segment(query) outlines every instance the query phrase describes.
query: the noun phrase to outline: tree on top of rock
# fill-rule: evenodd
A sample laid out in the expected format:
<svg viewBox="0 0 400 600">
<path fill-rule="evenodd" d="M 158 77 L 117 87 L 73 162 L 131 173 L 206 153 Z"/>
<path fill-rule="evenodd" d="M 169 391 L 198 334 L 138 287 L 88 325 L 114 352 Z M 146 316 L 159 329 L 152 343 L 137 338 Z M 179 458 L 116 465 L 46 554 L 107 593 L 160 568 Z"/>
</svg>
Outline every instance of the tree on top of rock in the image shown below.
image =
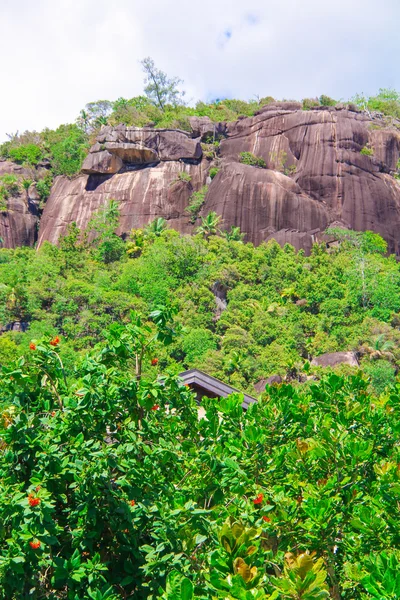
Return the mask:
<svg viewBox="0 0 400 600">
<path fill-rule="evenodd" d="M 146 76 L 144 81 L 146 85 L 144 92 L 151 102 L 157 106 L 162 110 L 164 110 L 166 104 L 172 104 L 174 107 L 180 104 L 184 104 L 183 97 L 185 92 L 178 89 L 179 84 L 183 83 L 183 81 L 177 77 L 168 78 L 167 74 L 159 69 L 157 69 L 153 60 L 151 57 L 146 57 L 141 62 L 142 68 Z"/>
</svg>

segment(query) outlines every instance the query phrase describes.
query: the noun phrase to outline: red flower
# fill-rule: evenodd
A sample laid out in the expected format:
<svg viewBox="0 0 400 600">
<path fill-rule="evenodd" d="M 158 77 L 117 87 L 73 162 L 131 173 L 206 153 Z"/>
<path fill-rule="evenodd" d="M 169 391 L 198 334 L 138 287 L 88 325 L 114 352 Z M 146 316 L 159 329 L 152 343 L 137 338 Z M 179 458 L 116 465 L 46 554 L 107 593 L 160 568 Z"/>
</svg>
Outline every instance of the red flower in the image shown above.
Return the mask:
<svg viewBox="0 0 400 600">
<path fill-rule="evenodd" d="M 255 505 L 257 505 L 262 504 L 263 500 L 264 497 L 262 493 L 259 493 L 255 499 L 253 499 L 254 506 Z"/>
<path fill-rule="evenodd" d="M 50 345 L 54 346 L 54 347 L 58 345 L 60 341 L 60 339 L 57 335 L 53 340 L 50 341 Z"/>
<path fill-rule="evenodd" d="M 32 341 L 29 346 L 30 350 L 32 350 L 32 351 L 36 350 L 36 346 Z"/>
<path fill-rule="evenodd" d="M 130 502 L 131 507 L 132 506 L 135 506 L 136 503 L 135 500 L 132 499 Z"/>
<path fill-rule="evenodd" d="M 38 487 L 37 485 L 35 489 L 36 491 L 37 493 L 41 488 L 41 487 L 39 484 Z"/>
<path fill-rule="evenodd" d="M 155 411 L 159 410 L 160 406 L 157 404 L 156 404 L 150 409 L 153 411 Z"/>
<path fill-rule="evenodd" d="M 151 361 L 151 365 L 154 366 L 156 366 L 158 364 L 158 360 L 160 359 L 157 358 L 153 358 Z"/>
<path fill-rule="evenodd" d="M 31 507 L 34 507 L 40 504 L 40 499 L 36 497 L 31 493 L 28 496 L 28 502 Z"/>
<path fill-rule="evenodd" d="M 267 522 L 271 522 L 271 519 L 267 516 L 263 515 L 265 516 L 262 516 L 263 521 Z"/>
<path fill-rule="evenodd" d="M 29 546 L 30 545 L 32 549 L 36 550 L 36 549 L 40 548 L 41 544 L 42 543 L 38 540 L 36 539 L 34 540 L 29 542 Z"/>
</svg>

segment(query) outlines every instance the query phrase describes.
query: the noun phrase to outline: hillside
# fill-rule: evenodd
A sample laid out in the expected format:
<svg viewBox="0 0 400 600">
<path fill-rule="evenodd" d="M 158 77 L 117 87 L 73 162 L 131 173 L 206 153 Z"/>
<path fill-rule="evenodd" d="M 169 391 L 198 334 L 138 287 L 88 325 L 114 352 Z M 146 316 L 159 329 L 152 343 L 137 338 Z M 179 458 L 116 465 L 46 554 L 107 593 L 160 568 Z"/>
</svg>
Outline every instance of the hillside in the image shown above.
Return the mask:
<svg viewBox="0 0 400 600">
<path fill-rule="evenodd" d="M 162 220 L 155 221 L 145 230 L 135 230 L 125 242 L 114 234 L 119 222 L 118 208 L 115 203 L 96 214 L 88 229 L 86 241 L 74 226 L 58 247 L 45 243 L 37 253 L 33 248 L 0 249 L 1 319 L 4 328 L 29 327 L 27 332 L 9 331 L 0 336 L 0 362 L 4 364 L 26 351 L 31 340 L 43 336 L 63 336 L 62 357 L 68 372 L 86 351 L 104 339 L 104 330 L 116 323 L 127 323 L 133 308 L 145 314 L 160 305 L 171 305 L 177 312 L 177 321 L 184 329 L 172 346 L 157 350 L 160 370 L 171 369 L 176 373 L 191 367 L 199 368 L 253 394 L 254 384 L 274 374 L 299 382 L 320 373 L 321 367 L 312 364 L 306 373 L 303 366 L 322 354 L 342 351 L 354 353 L 365 373 L 371 376 L 378 392 L 393 381 L 399 365 L 400 267 L 394 256 L 385 258 L 386 245 L 380 236 L 335 230 L 335 235 L 343 238 L 339 245 L 328 249 L 325 244 L 315 245 L 309 257 L 286 244 L 282 249 L 274 240 L 256 247 L 242 242 L 240 231 L 234 229 L 226 235 L 217 235 L 219 222 L 203 219 L 202 232 L 194 236 L 184 236 L 167 228 Z M 338 369 L 356 373 L 358 366 L 338 365 Z"/>
<path fill-rule="evenodd" d="M 8 600 L 374 600 L 400 598 L 400 457 L 399 453 L 400 367 L 400 160 L 400 98 L 396 92 L 382 89 L 377 96 L 340 104 L 327 97 L 295 103 L 264 98 L 254 103 L 229 100 L 189 107 L 152 102 L 146 97 L 88 104 L 74 125 L 14 136 L 0 147 L 0 596 Z M 226 398 L 200 398 L 177 374 L 192 368 L 200 369 L 239 390 Z M 243 391 L 257 398 L 243 411 Z"/>
<path fill-rule="evenodd" d="M 121 216 L 119 234 L 125 236 L 134 228 L 141 227 L 158 217 L 166 218 L 172 227 L 183 233 L 192 233 L 201 218 L 214 211 L 222 217 L 224 228 L 240 227 L 248 241 L 258 244 L 273 238 L 283 245 L 287 242 L 309 253 L 314 242 L 322 239 L 326 227 L 332 224 L 350 229 L 376 231 L 387 241 L 389 252 L 399 254 L 398 237 L 400 222 L 400 185 L 398 181 L 400 149 L 398 94 L 382 91 L 380 97 L 358 100 L 359 105 L 337 103 L 323 96 L 319 101 L 277 102 L 267 98 L 256 102 L 225 101 L 212 105 L 198 104 L 195 109 L 180 106 L 160 109 L 141 97 L 127 101 L 91 103 L 92 120 L 86 112 L 76 125 L 64 126 L 54 132 L 26 133 L 3 145 L 0 150 L 4 158 L 0 165 L 3 210 L 0 217 L 0 234 L 6 247 L 58 241 L 72 221 L 84 230 L 94 213 L 110 199 L 119 201 Z"/>
</svg>

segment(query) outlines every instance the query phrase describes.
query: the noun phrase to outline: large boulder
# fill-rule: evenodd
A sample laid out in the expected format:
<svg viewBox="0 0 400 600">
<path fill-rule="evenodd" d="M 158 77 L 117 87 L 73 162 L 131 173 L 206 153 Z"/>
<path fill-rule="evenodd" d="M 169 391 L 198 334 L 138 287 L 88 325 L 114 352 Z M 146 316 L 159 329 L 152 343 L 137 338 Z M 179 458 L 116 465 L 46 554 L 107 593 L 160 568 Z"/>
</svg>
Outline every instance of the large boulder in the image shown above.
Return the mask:
<svg viewBox="0 0 400 600">
<path fill-rule="evenodd" d="M 20 190 L 7 198 L 5 202 L 5 210 L 0 211 L 0 237 L 2 240 L 1 247 L 12 248 L 26 245 L 33 246 L 36 240 L 37 234 L 38 216 L 38 197 L 33 191 L 33 186 L 30 186 L 28 193 L 22 186 L 21 183 L 23 179 L 29 179 L 33 176 L 31 170 L 8 161 L 0 161 L 0 178 L 7 174 L 16 176 L 19 182 Z"/>
<path fill-rule="evenodd" d="M 104 127 L 97 137 L 97 141 L 92 147 L 82 166 L 82 172 L 89 174 L 113 174 L 119 172 L 124 165 L 128 168 L 145 165 L 154 165 L 161 161 L 200 161 L 202 154 L 201 146 L 198 141 L 192 139 L 187 132 L 177 130 L 157 129 L 119 126 L 115 128 Z"/>
<path fill-rule="evenodd" d="M 336 352 L 334 353 L 327 353 L 320 355 L 316 357 L 312 360 L 311 365 L 315 366 L 328 367 L 332 367 L 336 366 L 340 364 L 346 364 L 352 366 L 358 366 L 358 361 L 356 355 L 352 352 Z"/>
</svg>

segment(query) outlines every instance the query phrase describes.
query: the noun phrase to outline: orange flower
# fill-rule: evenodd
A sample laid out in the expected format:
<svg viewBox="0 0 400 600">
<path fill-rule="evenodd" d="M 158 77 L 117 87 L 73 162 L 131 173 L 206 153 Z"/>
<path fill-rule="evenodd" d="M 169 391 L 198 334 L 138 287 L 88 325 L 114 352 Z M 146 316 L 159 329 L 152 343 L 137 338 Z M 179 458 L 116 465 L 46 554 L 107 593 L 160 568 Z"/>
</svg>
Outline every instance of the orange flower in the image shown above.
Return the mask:
<svg viewBox="0 0 400 600">
<path fill-rule="evenodd" d="M 263 521 L 267 522 L 271 522 L 271 519 L 267 516 L 263 515 L 265 516 L 262 517 Z"/>
<path fill-rule="evenodd" d="M 151 361 L 151 365 L 154 366 L 156 366 L 158 364 L 158 360 L 160 359 L 157 358 L 153 358 Z"/>
<path fill-rule="evenodd" d="M 262 504 L 263 500 L 264 497 L 262 493 L 259 493 L 255 499 L 253 499 L 254 506 L 255 505 L 257 505 Z"/>
<path fill-rule="evenodd" d="M 160 406 L 157 404 L 156 404 L 150 409 L 153 411 L 155 411 L 159 410 Z"/>
<path fill-rule="evenodd" d="M 41 487 L 39 484 L 38 487 L 37 485 L 35 489 L 36 491 L 37 493 L 41 488 Z"/>
<path fill-rule="evenodd" d="M 51 414 L 52 418 L 53 417 L 56 415 L 56 411 L 52 411 Z"/>
<path fill-rule="evenodd" d="M 36 350 L 36 346 L 32 341 L 29 346 L 30 350 L 32 350 L 32 351 Z"/>
<path fill-rule="evenodd" d="M 53 340 L 50 341 L 50 345 L 54 346 L 54 347 L 58 345 L 60 341 L 60 339 L 57 335 Z"/>
<path fill-rule="evenodd" d="M 130 502 L 131 507 L 132 506 L 135 506 L 136 503 L 135 500 L 132 499 Z"/>
<path fill-rule="evenodd" d="M 40 499 L 36 497 L 31 493 L 28 496 L 28 502 L 31 507 L 35 507 L 39 505 L 40 503 Z"/>
<path fill-rule="evenodd" d="M 30 545 L 32 549 L 36 550 L 36 549 L 40 548 L 41 544 L 39 540 L 35 539 L 35 540 L 29 542 L 29 546 Z"/>
</svg>

